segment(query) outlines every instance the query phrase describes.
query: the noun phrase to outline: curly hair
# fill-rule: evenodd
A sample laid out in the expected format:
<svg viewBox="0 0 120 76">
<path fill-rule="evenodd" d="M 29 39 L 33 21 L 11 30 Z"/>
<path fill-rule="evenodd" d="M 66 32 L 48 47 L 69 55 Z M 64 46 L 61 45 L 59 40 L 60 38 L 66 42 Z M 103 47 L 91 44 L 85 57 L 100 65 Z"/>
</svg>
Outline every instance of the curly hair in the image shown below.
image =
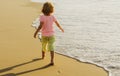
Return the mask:
<svg viewBox="0 0 120 76">
<path fill-rule="evenodd" d="M 54 9 L 53 5 L 49 2 L 46 2 L 46 4 L 45 2 L 42 9 L 42 13 L 45 15 L 51 15 L 49 14 L 53 13 Z"/>
</svg>

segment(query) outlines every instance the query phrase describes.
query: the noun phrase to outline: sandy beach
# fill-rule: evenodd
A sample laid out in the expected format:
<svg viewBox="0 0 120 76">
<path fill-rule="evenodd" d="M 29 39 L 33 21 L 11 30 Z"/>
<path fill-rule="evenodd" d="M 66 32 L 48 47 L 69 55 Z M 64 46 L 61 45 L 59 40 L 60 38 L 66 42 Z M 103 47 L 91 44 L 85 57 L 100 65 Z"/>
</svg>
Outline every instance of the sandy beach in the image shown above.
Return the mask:
<svg viewBox="0 0 120 76">
<path fill-rule="evenodd" d="M 17 75 L 24 76 L 108 76 L 108 72 L 106 71 L 102 68 L 92 64 L 86 63 L 81 62 L 71 58 L 55 53 L 55 64 L 54 66 L 50 66 L 48 65 L 50 61 L 49 53 L 46 54 L 46 58 L 43 60 L 40 59 L 41 55 L 41 50 L 40 52 L 41 47 L 41 43 L 40 43 L 39 39 L 34 39 L 33 36 L 35 29 L 32 27 L 31 26 L 33 20 L 39 16 L 42 4 L 38 3 L 32 3 L 28 0 L 0 0 L 0 7 L 1 11 L 0 16 L 0 36 L 1 34 L 0 41 L 0 76 L 19 76 Z"/>
</svg>

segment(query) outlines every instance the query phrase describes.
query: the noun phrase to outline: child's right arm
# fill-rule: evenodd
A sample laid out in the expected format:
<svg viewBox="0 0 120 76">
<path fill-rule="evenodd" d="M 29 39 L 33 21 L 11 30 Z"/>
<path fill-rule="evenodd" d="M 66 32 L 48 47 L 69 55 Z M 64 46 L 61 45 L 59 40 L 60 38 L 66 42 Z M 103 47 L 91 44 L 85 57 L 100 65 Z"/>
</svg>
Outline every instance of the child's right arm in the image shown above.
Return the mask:
<svg viewBox="0 0 120 76">
<path fill-rule="evenodd" d="M 59 29 L 63 32 L 65 31 L 63 29 L 57 21 L 55 21 L 56 24 Z"/>
</svg>

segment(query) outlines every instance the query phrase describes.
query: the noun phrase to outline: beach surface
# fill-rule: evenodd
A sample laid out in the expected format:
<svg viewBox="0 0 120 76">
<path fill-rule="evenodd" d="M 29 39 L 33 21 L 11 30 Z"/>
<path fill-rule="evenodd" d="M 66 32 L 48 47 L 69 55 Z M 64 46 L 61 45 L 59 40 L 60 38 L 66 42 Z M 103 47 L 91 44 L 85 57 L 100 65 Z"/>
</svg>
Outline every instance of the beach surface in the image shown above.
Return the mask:
<svg viewBox="0 0 120 76">
<path fill-rule="evenodd" d="M 35 18 L 36 18 L 39 16 L 41 7 L 43 5 L 40 3 L 33 3 L 28 0 L 0 0 L 0 7 L 1 11 L 0 18 L 0 36 L 1 34 L 0 41 L 0 76 L 19 76 L 17 75 L 24 76 L 66 76 L 108 76 L 108 72 L 106 71 L 102 68 L 92 64 L 86 63 L 81 62 L 76 60 L 59 54 L 55 54 L 55 64 L 54 66 L 50 66 L 48 65 L 50 61 L 50 57 L 49 53 L 46 54 L 46 58 L 43 60 L 39 59 L 41 58 L 41 44 L 39 40 L 40 39 L 34 39 L 33 36 L 35 30 L 31 25 Z"/>
</svg>

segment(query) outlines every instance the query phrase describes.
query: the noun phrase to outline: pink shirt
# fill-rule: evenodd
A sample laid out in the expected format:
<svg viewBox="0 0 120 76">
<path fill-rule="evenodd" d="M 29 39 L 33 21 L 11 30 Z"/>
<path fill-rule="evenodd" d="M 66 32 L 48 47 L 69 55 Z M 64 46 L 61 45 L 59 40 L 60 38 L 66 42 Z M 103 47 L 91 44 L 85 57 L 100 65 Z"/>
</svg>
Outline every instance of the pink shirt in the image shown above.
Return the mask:
<svg viewBox="0 0 120 76">
<path fill-rule="evenodd" d="M 41 30 L 42 34 L 42 36 L 50 36 L 54 35 L 54 31 L 53 24 L 56 20 L 56 18 L 52 15 L 48 16 L 42 15 L 40 17 L 40 22 L 43 22 L 43 25 Z"/>
</svg>

